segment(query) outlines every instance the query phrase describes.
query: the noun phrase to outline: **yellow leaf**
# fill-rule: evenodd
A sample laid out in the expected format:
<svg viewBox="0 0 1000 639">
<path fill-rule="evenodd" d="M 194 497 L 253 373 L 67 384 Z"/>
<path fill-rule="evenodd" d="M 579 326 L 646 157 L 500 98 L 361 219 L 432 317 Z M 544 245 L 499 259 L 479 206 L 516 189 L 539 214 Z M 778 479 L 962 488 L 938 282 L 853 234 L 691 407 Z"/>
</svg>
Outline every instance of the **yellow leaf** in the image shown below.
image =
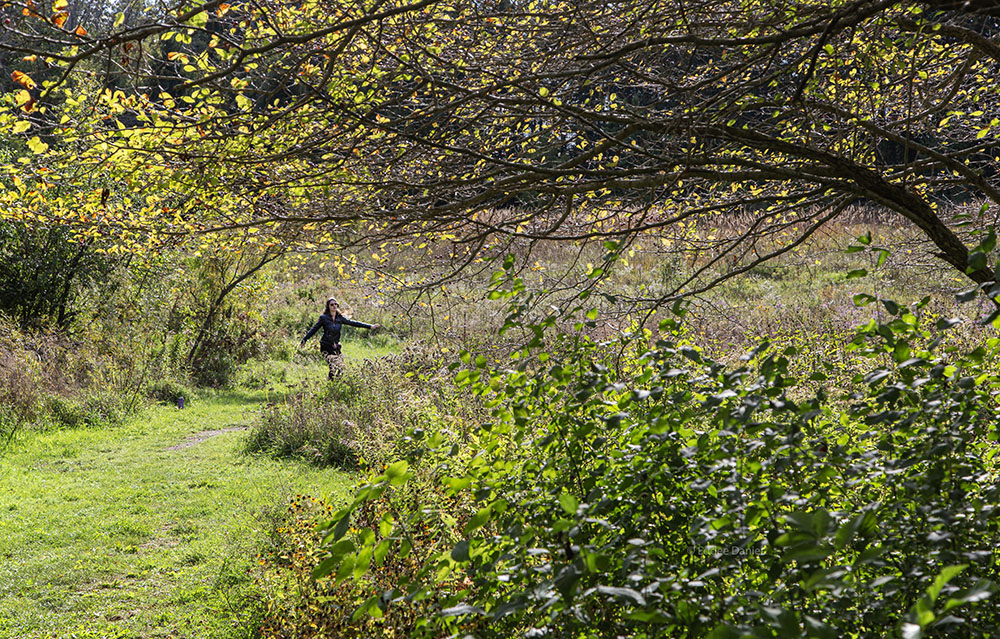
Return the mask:
<svg viewBox="0 0 1000 639">
<path fill-rule="evenodd" d="M 26 90 L 21 89 L 15 95 L 17 105 L 26 111 L 30 110 L 34 101 L 30 93 Z"/>
<path fill-rule="evenodd" d="M 24 120 L 20 120 L 15 123 L 12 130 L 14 134 L 22 133 L 28 130 L 31 125 L 29 121 Z"/>
<path fill-rule="evenodd" d="M 33 153 L 38 154 L 43 153 L 49 149 L 48 145 L 36 136 L 30 139 L 27 144 L 29 148 Z"/>
</svg>

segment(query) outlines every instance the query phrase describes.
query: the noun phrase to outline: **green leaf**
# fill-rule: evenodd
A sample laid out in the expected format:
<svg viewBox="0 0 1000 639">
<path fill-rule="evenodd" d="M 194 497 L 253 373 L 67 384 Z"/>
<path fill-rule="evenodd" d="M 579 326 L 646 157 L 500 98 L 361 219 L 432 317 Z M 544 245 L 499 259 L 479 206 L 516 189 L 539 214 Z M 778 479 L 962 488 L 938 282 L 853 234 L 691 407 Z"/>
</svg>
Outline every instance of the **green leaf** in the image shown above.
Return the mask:
<svg viewBox="0 0 1000 639">
<path fill-rule="evenodd" d="M 563 493 L 559 495 L 559 503 L 564 512 L 570 515 L 574 515 L 577 511 L 579 503 L 575 497 L 567 493 Z"/>
<path fill-rule="evenodd" d="M 875 250 L 879 253 L 877 260 L 877 267 L 880 267 L 884 265 L 890 253 L 887 249 L 881 248 Z"/>
<path fill-rule="evenodd" d="M 464 530 L 466 534 L 470 533 L 481 527 L 490 519 L 492 512 L 492 505 L 490 505 L 481 509 L 474 514 L 466 525 Z"/>
<path fill-rule="evenodd" d="M 954 565 L 943 568 L 937 576 L 931 586 L 927 590 L 927 594 L 932 602 L 936 600 L 941 590 L 948 582 L 967 568 L 968 564 Z"/>
<path fill-rule="evenodd" d="M 966 303 L 975 299 L 978 295 L 979 291 L 979 287 L 976 287 L 960 292 L 955 295 L 956 299 L 959 303 Z"/>
<path fill-rule="evenodd" d="M 400 460 L 388 466 L 385 473 L 391 485 L 396 486 L 404 484 L 411 475 L 407 473 L 408 463 L 406 460 Z"/>
<path fill-rule="evenodd" d="M 332 573 L 334 569 L 338 566 L 342 558 L 343 557 L 338 556 L 336 557 L 330 557 L 324 560 L 312 570 L 313 579 L 320 579 L 326 577 Z"/>
<path fill-rule="evenodd" d="M 982 250 L 975 250 L 968 255 L 968 266 L 966 270 L 967 273 L 973 273 L 987 268 L 987 256 Z"/>
<path fill-rule="evenodd" d="M 338 512 L 339 517 L 333 531 L 326 536 L 323 541 L 324 544 L 341 539 L 346 533 L 349 528 L 351 516 L 351 512 L 348 508 Z"/>
<path fill-rule="evenodd" d="M 847 280 L 864 277 L 868 274 L 867 270 L 863 268 L 859 269 L 856 269 L 849 271 L 846 278 Z"/>
<path fill-rule="evenodd" d="M 622 587 L 616 587 L 599 585 L 596 589 L 600 593 L 627 600 L 638 606 L 646 606 L 645 598 L 638 592 L 630 588 Z"/>
<path fill-rule="evenodd" d="M 987 254 L 991 252 L 995 249 L 997 241 L 996 233 L 992 230 L 990 231 L 985 239 L 981 242 L 980 246 L 980 250 Z"/>
<path fill-rule="evenodd" d="M 374 549 L 372 555 L 375 561 L 378 565 L 382 564 L 391 547 L 391 540 L 387 539 L 383 539 Z"/>
<path fill-rule="evenodd" d="M 191 17 L 189 21 L 190 24 L 196 27 L 202 28 L 206 26 L 208 21 L 209 16 L 207 11 L 200 11 Z"/>
<path fill-rule="evenodd" d="M 942 611 L 946 612 L 958 606 L 968 603 L 975 603 L 986 600 L 996 593 L 997 589 L 996 585 L 986 580 L 980 580 L 971 588 L 960 592 L 948 599 Z"/>
<path fill-rule="evenodd" d="M 625 615 L 626 618 L 646 623 L 669 623 L 673 620 L 668 616 L 657 610 L 634 610 Z"/>
<path fill-rule="evenodd" d="M 455 545 L 450 554 L 452 560 L 459 562 L 466 562 L 470 560 L 470 556 L 469 552 L 470 544 L 469 540 L 461 540 Z"/>
</svg>

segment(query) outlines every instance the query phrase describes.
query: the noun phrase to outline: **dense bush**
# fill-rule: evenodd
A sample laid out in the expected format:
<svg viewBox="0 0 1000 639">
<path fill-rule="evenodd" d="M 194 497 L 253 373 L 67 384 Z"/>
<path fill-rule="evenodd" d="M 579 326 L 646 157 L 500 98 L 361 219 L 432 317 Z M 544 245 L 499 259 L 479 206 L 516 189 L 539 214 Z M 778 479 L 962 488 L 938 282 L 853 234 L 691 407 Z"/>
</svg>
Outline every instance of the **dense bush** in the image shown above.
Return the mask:
<svg viewBox="0 0 1000 639">
<path fill-rule="evenodd" d="M 437 355 L 425 346 L 413 345 L 396 354 L 349 364 L 346 373 L 342 377 L 316 385 L 308 385 L 279 402 L 265 405 L 251 431 L 245 448 L 250 453 L 265 453 L 280 457 L 295 457 L 320 465 L 352 467 L 362 461 L 374 465 L 382 463 L 395 453 L 396 444 L 406 429 L 440 421 L 459 423 L 454 414 L 461 411 L 453 384 L 448 383 L 436 366 Z"/>
<path fill-rule="evenodd" d="M 328 392 L 299 391 L 279 403 L 270 403 L 263 408 L 247 439 L 246 451 L 250 453 L 266 453 L 276 457 L 295 457 L 320 465 L 334 465 L 342 467 L 354 467 L 358 460 L 358 444 L 361 434 L 357 426 L 343 416 L 331 399 Z"/>
<path fill-rule="evenodd" d="M 265 351 L 263 334 L 256 323 L 244 319 L 239 321 L 228 318 L 221 320 L 203 337 L 196 354 L 189 362 L 190 373 L 193 381 L 199 386 L 220 388 L 230 386 L 239 367 L 247 361 L 253 358 L 261 357 Z"/>
<path fill-rule="evenodd" d="M 74 236 L 67 228 L 55 225 L 39 228 L 19 221 L 1 220 L 0 225 L 0 310 L 15 318 L 22 327 L 38 326 L 49 322 L 65 329 L 78 313 L 76 302 L 88 287 L 109 283 L 114 278 L 108 278 L 114 267 L 114 260 L 101 251 L 93 239 Z"/>
<path fill-rule="evenodd" d="M 416 634 L 492 637 L 697 637 L 984 636 L 1000 632 L 1000 608 L 980 604 L 997 592 L 998 569 L 995 549 L 1000 538 L 996 468 L 997 338 L 970 352 L 939 348 L 942 335 L 953 323 L 942 319 L 929 331 L 920 322 L 922 303 L 908 309 L 886 300 L 887 321 L 861 328 L 852 347 L 875 364 L 853 381 L 860 390 L 844 397 L 828 397 L 820 370 L 809 381 L 789 374 L 796 348 L 773 354 L 764 344 L 734 368 L 707 359 L 699 349 L 678 336 L 676 320 L 664 321 L 661 340 L 629 335 L 608 344 L 595 344 L 573 331 L 550 334 L 565 314 L 533 320 L 516 304 L 510 322 L 528 328 L 536 337 L 513 371 L 489 371 L 485 359 L 468 357 L 457 377 L 493 407 L 492 420 L 464 438 L 443 429 L 414 430 L 407 460 L 393 464 L 360 489 L 353 504 L 338 512 L 323 526 L 325 554 L 314 575 L 365 582 L 367 574 L 414 550 L 413 530 L 436 530 L 421 550 L 442 549 L 418 571 L 372 590 L 358 611 L 379 617 L 433 598 L 412 628 Z M 441 526 L 441 495 L 466 506 Z M 373 506 L 391 520 L 374 524 L 364 514 Z"/>
<path fill-rule="evenodd" d="M 381 591 L 418 574 L 436 551 L 433 541 L 437 531 L 426 527 L 411 531 L 414 549 L 410 552 L 384 557 L 377 568 L 359 575 L 359 582 L 347 579 L 312 579 L 312 571 L 323 556 L 316 524 L 333 514 L 333 506 L 313 497 L 299 495 L 292 500 L 280 521 L 270 532 L 265 549 L 259 556 L 254 576 L 260 595 L 261 620 L 257 632 L 261 639 L 302 639 L 350 636 L 366 636 L 401 639 L 408 636 L 414 630 L 422 616 L 437 606 L 436 598 L 428 597 L 407 607 L 398 607 L 376 618 L 367 614 L 355 615 L 371 591 Z M 392 515 L 377 510 L 378 504 L 373 502 L 361 510 L 358 520 L 375 527 L 391 525 Z"/>
<path fill-rule="evenodd" d="M 23 335 L 0 315 L 0 410 L 2 414 L 3 425 L 0 431 L 0 439 L 10 440 L 21 425 L 33 419 L 37 414 L 41 399 L 40 384 L 40 366 L 37 358 L 33 358 L 23 346 Z"/>
<path fill-rule="evenodd" d="M 144 399 L 142 383 L 145 376 L 136 373 L 134 366 L 124 363 L 112 352 L 102 351 L 107 345 L 69 338 L 63 334 L 38 330 L 22 330 L 0 317 L 0 422 L 0 441 L 13 439 L 13 433 L 23 428 L 70 428 L 117 425 L 138 409 Z"/>
<path fill-rule="evenodd" d="M 44 402 L 44 411 L 38 423 L 40 427 L 69 428 L 114 426 L 119 425 L 136 410 L 137 406 L 128 395 L 110 390 L 102 391 L 90 390 L 85 392 L 79 397 L 66 397 L 54 394 L 47 396 Z"/>
</svg>

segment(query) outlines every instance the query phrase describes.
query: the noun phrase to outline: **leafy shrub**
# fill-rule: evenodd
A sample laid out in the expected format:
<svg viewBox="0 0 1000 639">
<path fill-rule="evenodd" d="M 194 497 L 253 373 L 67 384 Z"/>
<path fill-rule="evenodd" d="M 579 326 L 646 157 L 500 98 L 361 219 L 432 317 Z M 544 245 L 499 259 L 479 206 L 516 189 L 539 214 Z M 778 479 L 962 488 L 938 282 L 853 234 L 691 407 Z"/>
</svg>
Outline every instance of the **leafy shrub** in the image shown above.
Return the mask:
<svg viewBox="0 0 1000 639">
<path fill-rule="evenodd" d="M 99 250 L 99 246 L 91 239 L 85 240 L 74 236 L 65 226 L 49 225 L 39 228 L 23 222 L 0 219 L 0 310 L 17 319 L 22 326 L 39 325 L 50 322 L 65 329 L 77 314 L 74 308 L 82 293 L 90 287 L 106 282 L 114 267 L 114 259 Z"/>
<path fill-rule="evenodd" d="M 230 386 L 239 367 L 248 360 L 263 355 L 263 339 L 255 325 L 226 321 L 222 322 L 205 336 L 195 357 L 190 363 L 191 377 L 198 386 L 222 388 Z"/>
<path fill-rule="evenodd" d="M 550 333 L 566 316 L 558 314 L 535 320 L 516 302 L 509 317 L 536 335 L 514 371 L 489 371 L 485 358 L 463 357 L 468 366 L 456 376 L 493 407 L 492 420 L 464 441 L 445 431 L 415 432 L 405 462 L 394 463 L 359 489 L 355 501 L 323 525 L 325 554 L 314 575 L 363 580 L 390 556 L 409 551 L 411 531 L 434 525 L 439 499 L 429 485 L 467 505 L 454 516 L 456 537 L 420 569 L 373 593 L 358 610 L 381 616 L 434 594 L 435 606 L 420 609 L 419 634 L 494 637 L 825 637 L 881 635 L 971 637 L 1000 632 L 1000 608 L 980 604 L 997 592 L 998 490 L 995 462 L 999 340 L 994 338 L 970 353 L 937 351 L 947 320 L 927 331 L 919 320 L 922 303 L 911 309 L 886 301 L 889 321 L 863 326 L 852 344 L 857 353 L 883 363 L 853 380 L 860 390 L 836 399 L 789 373 L 797 349 L 767 354 L 766 345 L 744 357 L 741 367 L 723 366 L 677 335 L 678 322 L 664 321 L 662 338 L 653 343 L 644 334 L 597 345 L 576 332 Z M 364 515 L 370 504 L 381 504 L 393 521 L 375 525 Z M 422 488 L 413 504 L 403 497 L 410 482 Z"/>
<path fill-rule="evenodd" d="M 190 401 L 193 394 L 192 390 L 182 383 L 172 378 L 168 377 L 156 380 L 147 386 L 146 393 L 149 397 L 157 401 L 173 404 L 183 397 L 186 401 Z"/>
<path fill-rule="evenodd" d="M 241 387 L 260 390 L 271 389 L 288 383 L 288 367 L 280 363 L 288 360 L 265 360 L 249 362 L 240 368 L 235 378 L 236 384 Z"/>
<path fill-rule="evenodd" d="M 43 403 L 43 413 L 39 419 L 40 425 L 47 425 L 54 428 L 87 428 L 117 426 L 134 413 L 136 407 L 131 398 L 112 391 L 89 391 L 81 398 L 64 396 L 53 394 L 47 395 Z"/>
<path fill-rule="evenodd" d="M 110 390 L 99 391 L 91 390 L 85 394 L 83 404 L 84 409 L 93 423 L 106 426 L 117 426 L 124 422 L 126 418 L 133 414 L 137 407 L 134 398 L 123 393 Z"/>
<path fill-rule="evenodd" d="M 24 336 L 0 316 L 0 404 L 8 413 L 9 418 L 19 423 L 29 421 L 35 417 L 41 399 L 39 390 L 40 374 L 38 358 L 23 348 Z"/>
<path fill-rule="evenodd" d="M 247 453 L 265 453 L 280 457 L 296 457 L 320 465 L 352 467 L 363 461 L 368 464 L 379 465 L 395 454 L 396 444 L 406 429 L 443 421 L 453 424 L 463 423 L 453 414 L 474 409 L 459 402 L 453 385 L 447 382 L 435 364 L 435 353 L 421 345 L 411 345 L 398 354 L 365 361 L 359 365 L 350 364 L 346 375 L 320 385 L 307 386 L 278 403 L 268 404 L 261 412 L 249 435 L 246 446 Z"/>
<path fill-rule="evenodd" d="M 375 591 L 379 594 L 413 578 L 436 553 L 439 530 L 427 525 L 409 532 L 409 551 L 388 555 L 386 544 L 373 551 L 374 566 L 356 581 L 344 578 L 354 567 L 348 566 L 335 578 L 313 579 L 313 571 L 322 558 L 321 539 L 316 524 L 334 514 L 332 505 L 313 497 L 298 495 L 289 504 L 287 511 L 268 535 L 268 547 L 259 555 L 254 577 L 261 599 L 262 617 L 258 632 L 261 639 L 302 639 L 344 636 L 376 636 L 388 639 L 408 637 L 417 629 L 424 614 L 438 605 L 436 596 L 419 597 L 408 607 L 398 606 L 376 617 L 367 614 L 353 615 Z M 359 512 L 359 525 L 384 528 L 392 523 L 392 515 L 380 507 L 389 505 L 375 500 L 363 505 Z M 455 503 L 443 503 L 442 515 L 455 507 Z M 412 498 L 409 505 L 416 506 L 417 492 L 409 491 Z"/>
<path fill-rule="evenodd" d="M 95 421 L 87 412 L 80 401 L 56 395 L 49 395 L 45 401 L 45 411 L 48 418 L 47 420 L 54 428 L 77 428 L 97 425 Z"/>
<path fill-rule="evenodd" d="M 307 392 L 299 392 L 287 398 L 281 403 L 270 403 L 263 408 L 257 422 L 251 430 L 245 446 L 248 453 L 266 452 L 276 457 L 295 457 L 320 465 L 334 465 L 342 467 L 354 467 L 358 459 L 357 449 L 360 432 L 356 425 L 338 415 L 335 407 L 325 403 L 323 395 L 314 395 Z"/>
</svg>

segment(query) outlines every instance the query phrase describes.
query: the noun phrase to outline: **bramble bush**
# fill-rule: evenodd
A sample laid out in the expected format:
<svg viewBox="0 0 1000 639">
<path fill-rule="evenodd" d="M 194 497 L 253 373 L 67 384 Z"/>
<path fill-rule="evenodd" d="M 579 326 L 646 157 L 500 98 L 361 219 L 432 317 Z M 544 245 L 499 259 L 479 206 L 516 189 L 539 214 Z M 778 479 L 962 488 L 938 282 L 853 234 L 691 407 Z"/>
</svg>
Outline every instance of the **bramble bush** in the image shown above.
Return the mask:
<svg viewBox="0 0 1000 639">
<path fill-rule="evenodd" d="M 393 560 L 414 553 L 412 530 L 438 530 L 420 546 L 424 565 L 370 591 L 354 617 L 417 614 L 411 633 L 418 636 L 533 637 L 696 637 L 987 636 L 1000 632 L 1000 609 L 985 602 L 997 592 L 998 497 L 996 337 L 971 351 L 940 346 L 953 321 L 944 319 L 929 327 L 919 319 L 927 300 L 909 307 L 878 299 L 888 318 L 860 328 L 850 348 L 873 363 L 847 396 L 829 396 L 821 370 L 805 379 L 791 373 L 799 348 L 774 352 L 764 343 L 734 367 L 715 362 L 683 337 L 679 317 L 661 322 L 661 336 L 626 335 L 605 344 L 588 340 L 582 332 L 595 317 L 581 308 L 534 318 L 522 282 L 507 290 L 496 288 L 490 296 L 512 301 L 507 325 L 533 336 L 510 370 L 490 370 L 485 358 L 466 354 L 456 378 L 493 411 L 481 428 L 459 435 L 440 428 L 411 430 L 403 458 L 360 488 L 354 500 L 322 525 L 323 549 L 314 577 L 359 584 Z M 375 523 L 364 514 L 375 505 L 390 516 Z M 576 321 L 572 330 L 555 331 L 569 319 Z"/>
</svg>

